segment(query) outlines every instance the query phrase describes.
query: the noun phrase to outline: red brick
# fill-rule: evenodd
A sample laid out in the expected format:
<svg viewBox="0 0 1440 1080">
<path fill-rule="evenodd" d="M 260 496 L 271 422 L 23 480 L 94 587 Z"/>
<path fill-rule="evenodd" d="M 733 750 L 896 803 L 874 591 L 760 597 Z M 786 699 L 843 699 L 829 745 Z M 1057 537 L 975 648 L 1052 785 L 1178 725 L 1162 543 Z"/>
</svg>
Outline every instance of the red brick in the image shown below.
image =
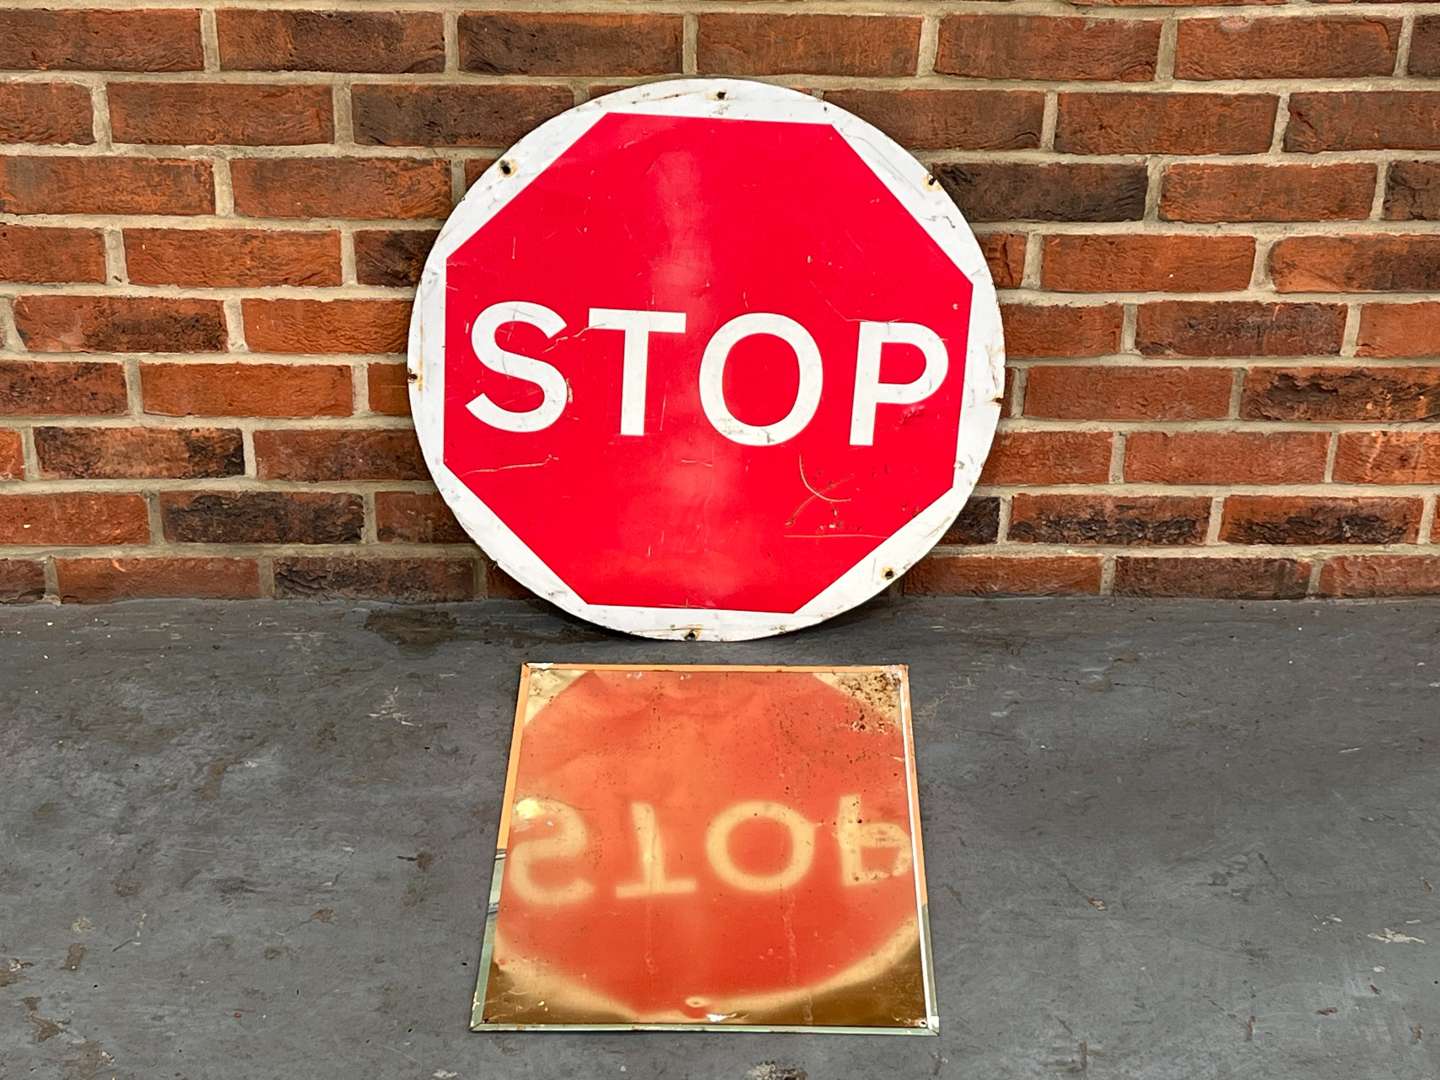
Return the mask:
<svg viewBox="0 0 1440 1080">
<path fill-rule="evenodd" d="M 220 301 L 153 297 L 26 295 L 14 300 L 15 324 L 27 348 L 35 352 L 199 352 L 223 350 L 226 346 L 225 322 Z"/>
<path fill-rule="evenodd" d="M 1440 235 L 1365 235 L 1288 237 L 1277 241 L 1270 253 L 1270 271 L 1277 292 L 1347 291 L 1392 292 L 1433 291 L 1440 282 Z"/>
<path fill-rule="evenodd" d="M 317 544 L 354 543 L 361 539 L 364 519 L 363 500 L 357 495 L 334 493 L 250 491 L 246 492 L 162 492 L 159 497 L 165 539 L 175 543 L 266 544 Z"/>
<path fill-rule="evenodd" d="M 0 223 L 0 281 L 32 283 L 61 282 L 105 282 L 105 256 L 103 239 L 100 232 L 91 229 L 36 227 Z"/>
<path fill-rule="evenodd" d="M 289 145 L 330 142 L 333 137 L 332 92 L 327 85 L 257 85 L 165 82 L 110 83 L 107 91 L 114 139 L 122 143 L 185 145 Z"/>
<path fill-rule="evenodd" d="M 1069 595 L 1099 594 L 1102 560 L 1086 556 L 1020 557 L 985 555 L 932 555 L 921 560 L 904 578 L 904 592 L 914 595 Z"/>
<path fill-rule="evenodd" d="M 91 144 L 93 140 L 91 95 L 88 87 L 67 83 L 0 83 L 0 143 Z"/>
<path fill-rule="evenodd" d="M 1348 163 L 1318 166 L 1295 164 L 1274 165 L 1179 163 L 1168 166 L 1164 174 L 1159 211 L 1162 220 L 1206 222 L 1362 220 L 1369 217 L 1376 183 L 1376 167 L 1369 163 Z"/>
<path fill-rule="evenodd" d="M 1098 222 L 1141 219 L 1145 208 L 1147 174 L 1144 165 L 1067 163 L 1037 164 L 1014 162 L 982 162 L 974 163 L 942 163 L 931 170 L 970 222 L 1025 220 Z"/>
<path fill-rule="evenodd" d="M 1394 70 L 1401 20 L 1346 16 L 1319 18 L 1229 16 L 1225 18 L 1182 20 L 1178 25 L 1174 76 L 1183 79 L 1306 78 L 1390 75 Z"/>
<path fill-rule="evenodd" d="M 1285 136 L 1285 150 L 1304 152 L 1379 149 L 1440 149 L 1440 91 L 1366 91 L 1346 90 L 1339 92 L 1315 92 L 1293 93 L 1289 99 L 1290 117 Z"/>
<path fill-rule="evenodd" d="M 1392 484 L 1432 484 L 1440 482 L 1440 431 L 1373 431 L 1369 432 L 1341 432 L 1334 469 L 1334 479 L 1338 482 Z"/>
<path fill-rule="evenodd" d="M 1211 510 L 1209 497 L 1179 496 L 1149 496 L 1123 497 L 1092 495 L 1017 494 L 1013 500 L 1008 538 L 1015 542 L 1078 545 L 1174 546 L 1203 543 Z"/>
<path fill-rule="evenodd" d="M 944 74 L 996 79 L 1148 81 L 1155 76 L 1161 25 L 1157 20 L 1095 20 L 1087 18 L 997 14 L 963 14 L 948 16 L 941 21 L 935 71 Z"/>
<path fill-rule="evenodd" d="M 200 428 L 36 427 L 34 435 L 41 476 L 49 477 L 91 479 L 170 478 L 188 479 L 242 475 L 246 466 L 241 433 L 234 429 Z"/>
<path fill-rule="evenodd" d="M 216 15 L 221 68 L 235 70 L 328 71 L 347 73 L 403 73 L 440 72 L 445 67 L 442 16 L 429 12 L 383 12 L 221 9 Z"/>
<path fill-rule="evenodd" d="M 1391 162 L 1387 175 L 1387 186 L 1383 211 L 1386 218 L 1394 220 L 1440 220 L 1440 162 Z"/>
<path fill-rule="evenodd" d="M 1121 556 L 1116 561 L 1113 590 L 1116 595 L 1158 597 L 1272 599 L 1297 599 L 1306 595 L 1311 565 L 1303 560 L 1280 558 L 1177 558 Z"/>
<path fill-rule="evenodd" d="M 18 431 L 0 430 L 0 480 L 22 479 L 24 473 L 23 448 L 21 435 Z"/>
<path fill-rule="evenodd" d="M 871 76 L 912 76 L 917 68 L 921 21 L 920 17 L 840 14 L 779 14 L 749 12 L 699 14 L 698 63 L 701 73 L 732 75 L 801 74 Z"/>
<path fill-rule="evenodd" d="M 1007 356 L 1013 357 L 1086 357 L 1115 353 L 1119 347 L 1122 311 L 1118 305 L 1081 306 L 1004 304 L 1001 309 Z"/>
<path fill-rule="evenodd" d="M 1333 354 L 1339 351 L 1345 322 L 1345 307 L 1336 304 L 1209 301 L 1161 301 L 1138 306 L 1136 345 L 1143 355 L 1206 356 L 1288 356 Z"/>
<path fill-rule="evenodd" d="M 26 10 L 0 9 L 0 69 L 152 71 L 199 70 L 203 65 L 199 11 L 187 10 Z"/>
<path fill-rule="evenodd" d="M 1413 30 L 1407 70 L 1409 74 L 1421 76 L 1440 76 L 1440 16 L 1430 15 L 1417 16 Z"/>
<path fill-rule="evenodd" d="M 152 158 L 42 156 L 38 157 L 0 157 L 0 212 L 15 214 L 197 214 L 213 212 L 215 205 L 213 174 L 208 161 Z"/>
<path fill-rule="evenodd" d="M 231 287 L 289 285 L 340 285 L 340 240 L 337 232 L 236 229 L 126 229 L 124 235 L 128 280 L 140 284 L 171 284 L 208 287 Z"/>
<path fill-rule="evenodd" d="M 1140 154 L 1153 153 L 1192 154 L 1257 153 L 1267 150 L 1271 143 L 1277 99 L 1267 94 L 1166 93 L 1060 93 L 1055 146 L 1060 152 L 1086 154 Z"/>
<path fill-rule="evenodd" d="M 175 416 L 244 416 L 251 417 L 344 416 L 353 412 L 352 370 L 347 366 L 238 363 L 208 364 L 143 364 L 141 371 L 143 407 L 147 413 Z"/>
<path fill-rule="evenodd" d="M 1000 509 L 1000 499 L 995 496 L 972 496 L 942 536 L 938 543 L 948 545 L 968 545 L 991 544 L 998 541 Z"/>
<path fill-rule="evenodd" d="M 1079 420 L 1188 420 L 1224 417 L 1228 413 L 1233 373 L 1220 368 L 1140 367 L 1086 367 L 1066 365 L 1033 367 L 1028 370 L 1025 392 L 1024 416 Z"/>
<path fill-rule="evenodd" d="M 306 481 L 400 480 L 420 480 L 429 478 L 413 429 L 322 429 L 318 430 L 261 430 L 253 433 L 258 477 L 265 480 Z"/>
<path fill-rule="evenodd" d="M 469 538 L 452 514 L 440 495 L 433 493 L 396 491 L 376 493 L 375 508 L 378 541 L 382 542 L 417 543 L 467 543 Z"/>
<path fill-rule="evenodd" d="M 464 163 L 465 183 L 467 190 L 493 165 L 496 159 L 492 157 L 484 157 L 467 159 Z"/>
<path fill-rule="evenodd" d="M 435 230 L 407 230 L 359 230 L 354 233 L 354 242 L 357 280 L 363 284 L 397 287 L 413 286 L 418 283 L 424 264 L 437 235 Z"/>
<path fill-rule="evenodd" d="M 1300 496 L 1232 495 L 1225 499 L 1221 536 L 1224 542 L 1250 544 L 1385 544 L 1416 541 L 1422 504 L 1419 498 L 1346 498 Z"/>
<path fill-rule="evenodd" d="M 1361 356 L 1395 358 L 1440 356 L 1440 301 L 1402 304 L 1367 304 L 1362 308 L 1356 352 Z"/>
<path fill-rule="evenodd" d="M 1023 278 L 1027 237 L 1020 233 L 997 233 L 977 236 L 977 238 L 996 288 L 1014 288 L 1020 285 Z"/>
<path fill-rule="evenodd" d="M 0 494 L 0 544 L 32 546 L 143 544 L 149 540 L 148 514 L 144 498 L 135 494 L 101 494 L 86 492 L 69 492 L 56 494 Z"/>
<path fill-rule="evenodd" d="M 376 599 L 411 603 L 428 602 L 455 602 L 475 598 L 476 563 L 472 559 L 287 557 L 275 560 L 274 575 L 276 596 L 282 598 L 323 598 Z"/>
<path fill-rule="evenodd" d="M 1182 484 L 1263 484 L 1323 482 L 1329 437 L 1325 432 L 1289 432 L 1263 433 L 1237 432 L 1134 432 L 1127 437 L 1124 470 L 1125 481 Z"/>
<path fill-rule="evenodd" d="M 485 565 L 486 594 L 487 598 L 496 599 L 532 600 L 538 599 L 533 593 L 494 564 Z"/>
<path fill-rule="evenodd" d="M 451 209 L 451 184 L 447 162 L 435 160 L 322 158 L 314 159 L 240 159 L 230 162 L 236 213 L 248 216 L 283 218 L 339 217 L 369 220 L 415 218 L 444 218 Z"/>
<path fill-rule="evenodd" d="M 1319 594 L 1330 597 L 1390 597 L 1432 595 L 1440 593 L 1440 555 L 1373 555 L 1369 556 L 1339 556 L 1327 560 L 1321 571 Z"/>
<path fill-rule="evenodd" d="M 42 599 L 45 593 L 44 568 L 42 562 L 17 559 L 0 559 L 0 603 L 27 603 Z"/>
<path fill-rule="evenodd" d="M 260 596 L 258 563 L 254 559 L 153 557 L 149 558 L 60 558 L 56 560 L 58 591 L 62 602 L 99 603 L 133 599 L 182 598 L 233 599 L 254 598 Z"/>
<path fill-rule="evenodd" d="M 867 120 L 910 149 L 1026 149 L 1039 147 L 1044 108 L 1044 94 L 1037 91 L 1011 91 L 924 89 L 894 90 L 851 89 L 826 91 L 825 100 Z"/>
<path fill-rule="evenodd" d="M 1250 282 L 1256 242 L 1250 236 L 1054 235 L 1045 239 L 1042 264 L 1042 286 L 1048 290 L 1082 292 L 1139 291 L 1206 292 L 1245 289 Z"/>
<path fill-rule="evenodd" d="M 0 361 L 0 415 L 104 415 L 124 412 L 128 404 L 123 366 L 113 363 L 21 361 Z"/>
<path fill-rule="evenodd" d="M 996 436 L 979 482 L 985 485 L 1010 485 L 1103 483 L 1108 479 L 1113 437 L 1109 432 L 1030 431 L 999 431 Z"/>
<path fill-rule="evenodd" d="M 594 14 L 492 11 L 459 15 L 458 24 L 459 60 L 461 69 L 488 74 L 546 76 L 586 75 L 635 76 L 681 72 L 683 25 L 682 16 L 609 13 Z"/>
<path fill-rule="evenodd" d="M 569 87 L 531 84 L 477 85 L 408 85 L 372 84 L 355 86 L 351 91 L 356 142 L 394 146 L 479 146 L 506 147 L 545 120 L 573 106 L 573 94 Z"/>
<path fill-rule="evenodd" d="M 1258 368 L 1247 372 L 1240 412 L 1243 418 L 1284 421 L 1358 421 L 1371 422 L 1440 420 L 1440 367 L 1316 368 Z"/>
<path fill-rule="evenodd" d="M 368 396 L 368 406 L 371 411 L 385 415 L 410 416 L 409 387 L 406 364 L 373 363 L 367 366 Z"/>
<path fill-rule="evenodd" d="M 395 300 L 339 300 L 331 301 L 246 299 L 242 304 L 246 340 L 251 350 L 257 352 L 321 354 L 405 353 L 411 310 L 410 302 Z"/>
</svg>

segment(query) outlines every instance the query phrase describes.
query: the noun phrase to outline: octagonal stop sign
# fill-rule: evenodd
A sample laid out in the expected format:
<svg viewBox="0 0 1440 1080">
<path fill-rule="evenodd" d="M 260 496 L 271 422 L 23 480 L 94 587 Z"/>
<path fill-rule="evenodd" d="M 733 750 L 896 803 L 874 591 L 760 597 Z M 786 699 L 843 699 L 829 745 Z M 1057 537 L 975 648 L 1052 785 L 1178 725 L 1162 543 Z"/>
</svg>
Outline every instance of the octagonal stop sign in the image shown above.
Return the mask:
<svg viewBox="0 0 1440 1080">
<path fill-rule="evenodd" d="M 732 80 L 687 80 L 634 88 L 592 100 L 542 125 L 506 153 L 469 192 L 440 235 L 424 271 L 410 334 L 411 405 L 429 470 L 460 523 L 498 565 L 536 593 L 591 621 L 647 636 L 736 639 L 779 632 L 818 622 L 867 599 L 905 571 L 943 534 L 973 488 L 994 432 L 1004 380 L 998 305 L 983 257 L 963 218 L 922 166 L 879 131 L 831 104 L 775 86 Z"/>
</svg>

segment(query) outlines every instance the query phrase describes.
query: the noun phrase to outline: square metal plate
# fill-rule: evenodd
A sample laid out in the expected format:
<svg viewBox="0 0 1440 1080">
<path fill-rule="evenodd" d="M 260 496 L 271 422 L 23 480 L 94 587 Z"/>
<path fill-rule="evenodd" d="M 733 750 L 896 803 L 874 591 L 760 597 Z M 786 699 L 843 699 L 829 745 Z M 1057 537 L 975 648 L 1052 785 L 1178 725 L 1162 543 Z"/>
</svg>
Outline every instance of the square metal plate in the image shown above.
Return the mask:
<svg viewBox="0 0 1440 1080">
<path fill-rule="evenodd" d="M 523 668 L 472 1023 L 473 1029 L 676 1029 L 930 1034 L 937 1030 L 907 674 L 905 667 L 650 666 L 533 664 Z"/>
</svg>

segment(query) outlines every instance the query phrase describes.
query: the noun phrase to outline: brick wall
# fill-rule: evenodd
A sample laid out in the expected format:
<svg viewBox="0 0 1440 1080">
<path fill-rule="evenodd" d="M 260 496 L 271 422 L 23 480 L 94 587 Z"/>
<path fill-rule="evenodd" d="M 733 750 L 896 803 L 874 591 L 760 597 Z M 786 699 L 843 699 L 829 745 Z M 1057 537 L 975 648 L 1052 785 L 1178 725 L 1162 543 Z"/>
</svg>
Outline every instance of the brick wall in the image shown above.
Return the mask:
<svg viewBox="0 0 1440 1080">
<path fill-rule="evenodd" d="M 751 75 L 814 91 L 882 126 L 931 165 L 981 236 L 1001 292 L 1010 362 L 1008 409 L 980 488 L 944 544 L 907 578 L 909 591 L 1278 596 L 1440 593 L 1440 299 L 1440 4 L 1286 4 L 1192 7 L 1046 1 L 503 4 L 503 14 L 434 2 L 276 3 L 87 6 L 57 2 L 0 11 L 0 598 L 98 600 L 132 596 L 364 596 L 450 600 L 515 591 L 464 539 L 429 484 L 408 421 L 402 352 L 415 276 L 439 222 L 497 152 L 545 117 L 613 86 L 683 73 Z"/>
</svg>

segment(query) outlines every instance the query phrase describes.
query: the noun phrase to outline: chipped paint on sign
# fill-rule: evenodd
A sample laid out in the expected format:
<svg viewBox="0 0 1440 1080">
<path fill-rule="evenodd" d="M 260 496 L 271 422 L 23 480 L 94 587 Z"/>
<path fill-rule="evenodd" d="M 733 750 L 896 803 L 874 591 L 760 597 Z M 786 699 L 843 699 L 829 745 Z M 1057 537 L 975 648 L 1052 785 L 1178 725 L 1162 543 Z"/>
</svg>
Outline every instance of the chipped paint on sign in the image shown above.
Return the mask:
<svg viewBox="0 0 1440 1080">
<path fill-rule="evenodd" d="M 619 665 L 542 665 L 523 668 L 473 1019 L 474 1028 L 676 1028 L 928 1033 L 938 1030 L 905 668 L 638 667 Z"/>
</svg>

